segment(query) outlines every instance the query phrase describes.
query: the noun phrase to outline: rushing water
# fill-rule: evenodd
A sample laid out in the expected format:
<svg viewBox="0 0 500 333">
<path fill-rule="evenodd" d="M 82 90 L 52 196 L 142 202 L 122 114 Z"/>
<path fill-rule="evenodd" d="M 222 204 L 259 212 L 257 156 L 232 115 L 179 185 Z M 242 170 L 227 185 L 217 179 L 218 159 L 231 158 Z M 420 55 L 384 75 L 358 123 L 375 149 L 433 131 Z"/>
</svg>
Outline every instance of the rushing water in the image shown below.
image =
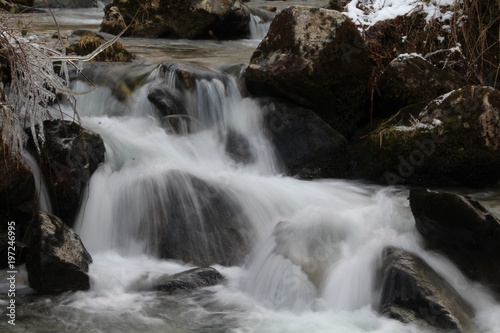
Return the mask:
<svg viewBox="0 0 500 333">
<path fill-rule="evenodd" d="M 423 249 L 409 208 L 407 189 L 375 186 L 358 182 L 335 180 L 303 181 L 284 176 L 262 124 L 264 110 L 256 100 L 243 96 L 235 78 L 216 69 L 222 65 L 247 61 L 259 41 L 246 40 L 226 42 L 198 41 L 154 41 L 154 51 L 143 49 L 143 57 L 149 57 L 147 64 L 98 69 L 90 74 L 99 86 L 94 89 L 81 81 L 74 82 L 74 90 L 92 91 L 77 98 L 76 106 L 83 126 L 100 134 L 106 145 L 106 159 L 91 178 L 75 227 L 94 260 L 90 266 L 91 290 L 47 297 L 33 295 L 28 287 L 24 287 L 20 276 L 16 327 L 12 332 L 362 332 L 423 332 L 418 328 L 379 316 L 375 308 L 379 297 L 374 276 L 384 247 L 394 245 L 419 254 L 477 309 L 476 323 L 485 332 L 496 332 L 500 326 L 500 308 L 479 285 L 469 282 L 447 259 Z M 166 217 L 175 212 L 175 219 L 187 224 L 197 232 L 180 234 L 187 248 L 198 247 L 219 256 L 218 231 L 210 233 L 203 229 L 207 220 L 226 216 L 221 207 L 237 217 L 249 245 L 242 261 L 236 265 L 214 265 L 226 278 L 223 284 L 186 294 L 168 294 L 136 291 L 133 286 L 145 273 L 172 274 L 194 267 L 190 262 L 160 259 L 161 231 L 171 225 Z M 177 114 L 161 114 L 147 98 L 154 89 L 168 92 L 183 110 Z M 146 82 L 125 96 L 119 94 L 120 83 L 131 77 L 144 77 Z M 238 161 L 227 148 L 236 137 L 252 157 Z M 176 69 L 188 69 L 195 77 L 193 88 L 186 89 L 175 74 Z M 181 58 L 185 60 L 203 60 L 204 66 L 172 61 Z M 138 48 L 147 43 L 143 40 L 130 39 L 126 42 Z M 70 118 L 72 109 L 54 112 L 55 118 L 65 114 Z M 220 199 L 222 206 L 207 207 L 213 198 Z M 0 320 L 1 331 L 11 330 L 4 320 Z M 0 297 L 0 306 L 5 307 L 7 300 Z M 208 184 L 201 193 L 197 184 Z M 222 54 L 211 53 L 219 47 Z M 491 196 L 476 194 L 480 199 Z"/>
</svg>

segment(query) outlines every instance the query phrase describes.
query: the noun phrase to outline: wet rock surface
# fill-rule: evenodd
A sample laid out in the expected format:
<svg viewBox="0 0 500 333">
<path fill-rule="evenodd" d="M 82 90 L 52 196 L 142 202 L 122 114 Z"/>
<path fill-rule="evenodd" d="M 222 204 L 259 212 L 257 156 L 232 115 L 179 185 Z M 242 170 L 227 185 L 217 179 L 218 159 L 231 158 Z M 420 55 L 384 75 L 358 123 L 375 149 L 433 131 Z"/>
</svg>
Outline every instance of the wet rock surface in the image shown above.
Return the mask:
<svg viewBox="0 0 500 333">
<path fill-rule="evenodd" d="M 45 141 L 41 147 L 40 165 L 45 177 L 53 208 L 54 214 L 70 226 L 72 226 L 80 203 L 83 191 L 92 174 L 104 160 L 105 147 L 100 136 L 83 128 L 75 122 L 56 120 L 44 122 L 44 131 Z"/>
<path fill-rule="evenodd" d="M 41 293 L 50 293 L 77 290 L 87 290 L 90 286 L 90 282 L 88 274 L 88 267 L 92 260 L 91 256 L 86 250 L 78 235 L 55 216 L 44 212 L 39 212 L 32 224 L 29 231 L 29 239 L 26 266 L 28 273 L 29 283 L 31 287 Z"/>
<path fill-rule="evenodd" d="M 500 220 L 476 201 L 468 197 L 451 193 L 434 191 L 423 189 L 411 189 L 410 194 L 410 206 L 416 221 L 417 229 L 423 237 L 428 248 L 442 253 L 452 260 L 468 277 L 480 282 L 500 295 L 500 260 L 498 256 L 500 252 Z"/>
<path fill-rule="evenodd" d="M 382 267 L 380 272 L 381 294 L 380 312 L 386 316 L 407 323 L 415 323 L 423 328 L 445 332 L 476 332 L 478 328 L 473 324 L 474 309 L 440 276 L 418 256 L 398 248 L 391 247 L 384 250 Z"/>
<path fill-rule="evenodd" d="M 200 267 L 181 272 L 173 275 L 149 276 L 145 277 L 138 282 L 132 285 L 132 289 L 143 291 L 159 291 L 169 293 L 173 293 L 198 289 L 201 288 L 216 285 L 222 282 L 224 278 L 220 272 L 211 267 Z"/>
</svg>

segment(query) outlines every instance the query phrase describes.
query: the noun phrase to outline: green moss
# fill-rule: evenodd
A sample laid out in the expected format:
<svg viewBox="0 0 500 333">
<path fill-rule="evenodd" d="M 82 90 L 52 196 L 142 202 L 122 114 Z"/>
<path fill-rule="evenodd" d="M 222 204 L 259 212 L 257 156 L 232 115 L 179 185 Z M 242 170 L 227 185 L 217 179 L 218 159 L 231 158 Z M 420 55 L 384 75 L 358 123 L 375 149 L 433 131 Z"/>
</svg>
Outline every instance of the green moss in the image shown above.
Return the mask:
<svg viewBox="0 0 500 333">
<path fill-rule="evenodd" d="M 67 48 L 67 54 L 74 54 L 82 56 L 87 55 L 91 53 L 107 41 L 107 40 L 97 35 L 84 35 L 75 43 L 71 45 Z M 99 62 L 130 62 L 132 59 L 132 54 L 123 48 L 123 46 L 118 40 L 114 44 L 107 48 L 96 56 L 92 61 Z"/>
</svg>

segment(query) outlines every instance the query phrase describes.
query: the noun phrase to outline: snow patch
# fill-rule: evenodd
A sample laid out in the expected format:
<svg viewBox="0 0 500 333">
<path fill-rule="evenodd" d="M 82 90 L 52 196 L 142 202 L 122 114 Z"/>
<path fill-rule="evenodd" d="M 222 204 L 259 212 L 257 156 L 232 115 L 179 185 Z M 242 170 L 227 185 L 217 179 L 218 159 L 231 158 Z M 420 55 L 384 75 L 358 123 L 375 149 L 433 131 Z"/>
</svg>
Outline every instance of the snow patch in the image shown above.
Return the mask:
<svg viewBox="0 0 500 333">
<path fill-rule="evenodd" d="M 415 12 L 419 12 L 427 14 L 426 18 L 427 22 L 433 19 L 438 19 L 444 22 L 453 16 L 453 7 L 455 0 L 432 0 L 427 2 L 420 0 L 352 0 L 346 7 L 346 11 L 344 14 L 362 29 L 366 29 L 380 21 L 388 20 Z"/>
</svg>

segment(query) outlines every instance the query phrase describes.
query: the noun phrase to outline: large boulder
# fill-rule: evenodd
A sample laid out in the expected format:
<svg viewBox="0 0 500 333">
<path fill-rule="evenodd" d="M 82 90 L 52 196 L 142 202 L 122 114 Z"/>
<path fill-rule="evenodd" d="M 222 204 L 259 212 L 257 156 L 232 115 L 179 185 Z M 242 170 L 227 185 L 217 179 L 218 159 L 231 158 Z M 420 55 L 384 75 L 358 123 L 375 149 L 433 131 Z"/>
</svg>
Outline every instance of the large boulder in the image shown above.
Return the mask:
<svg viewBox="0 0 500 333">
<path fill-rule="evenodd" d="M 100 136 L 83 128 L 75 122 L 56 120 L 43 122 L 43 128 L 45 140 L 41 146 L 40 165 L 45 177 L 53 208 L 54 214 L 67 224 L 72 227 L 78 209 L 83 191 L 92 174 L 104 160 L 105 146 Z"/>
<path fill-rule="evenodd" d="M 474 310 L 449 284 L 418 256 L 400 249 L 391 247 L 384 250 L 382 266 L 379 273 L 380 277 L 381 297 L 379 309 L 382 314 L 405 323 L 414 323 L 426 329 L 442 332 L 478 332 L 473 322 Z"/>
<path fill-rule="evenodd" d="M 383 123 L 350 150 L 356 163 L 353 177 L 370 179 L 391 184 L 401 184 L 435 186 L 458 186 L 475 187 L 494 186 L 500 179 L 500 148 L 500 92 L 490 87 L 467 86 L 439 97 L 433 101 L 412 121 L 400 124 L 395 117 Z"/>
<path fill-rule="evenodd" d="M 424 189 L 411 189 L 410 194 L 410 206 L 416 221 L 417 229 L 423 237 L 428 248 L 444 253 L 470 278 L 479 281 L 493 290 L 500 294 L 500 259 L 498 255 L 500 251 L 500 220 L 492 214 L 476 201 L 468 197 L 450 193 L 433 191 Z"/>
<path fill-rule="evenodd" d="M 39 292 L 44 293 L 60 292 L 74 290 L 86 290 L 90 288 L 90 283 L 88 273 L 88 267 L 92 259 L 77 234 L 63 223 L 60 219 L 53 215 L 43 212 L 39 212 L 30 227 L 29 234 L 30 240 L 29 240 L 26 264 L 30 286 Z"/>
<path fill-rule="evenodd" d="M 378 94 L 377 116 L 387 117 L 393 114 L 402 108 L 409 105 L 419 103 L 427 103 L 439 96 L 466 85 L 466 81 L 457 73 L 450 69 L 441 69 L 435 66 L 420 56 L 410 55 L 404 55 L 396 58 L 386 67 L 376 83 L 375 88 Z"/>
<path fill-rule="evenodd" d="M 354 23 L 337 11 L 319 8 L 299 7 L 289 7 L 277 15 L 272 22 L 268 34 L 253 54 L 244 76 L 249 90 L 254 94 L 282 96 L 314 111 L 334 129 L 345 135 L 352 133 L 357 122 L 366 115 L 363 111 L 365 89 L 368 82 L 370 68 L 368 56 L 362 37 Z"/>
<path fill-rule="evenodd" d="M 262 105 L 265 112 L 264 125 L 266 133 L 274 147 L 288 175 L 304 179 L 323 178 L 343 178 L 349 170 L 350 164 L 347 141 L 343 136 L 333 129 L 311 110 L 282 102 L 265 100 Z"/>
<path fill-rule="evenodd" d="M 195 268 L 172 275 L 162 275 L 158 276 L 153 274 L 148 274 L 132 285 L 132 290 L 149 291 L 160 291 L 170 293 L 193 290 L 204 287 L 216 285 L 223 280 L 223 275 L 215 269 L 211 267 L 202 267 L 200 268 Z"/>
<path fill-rule="evenodd" d="M 185 38 L 195 39 L 208 38 L 225 39 L 243 37 L 248 37 L 250 33 L 249 25 L 251 14 L 250 8 L 238 0 L 191 0 L 187 1 L 169 0 L 150 0 L 146 1 L 130 0 L 115 0 L 105 7 L 105 16 L 101 26 L 101 31 L 115 34 L 123 30 L 126 26 L 131 25 L 125 34 L 136 37 Z"/>
<path fill-rule="evenodd" d="M 169 25 L 181 38 L 212 38 L 223 39 L 241 37 L 249 35 L 250 9 L 238 0 L 193 0 L 186 2 L 165 0 L 166 12 L 165 18 Z"/>
</svg>

